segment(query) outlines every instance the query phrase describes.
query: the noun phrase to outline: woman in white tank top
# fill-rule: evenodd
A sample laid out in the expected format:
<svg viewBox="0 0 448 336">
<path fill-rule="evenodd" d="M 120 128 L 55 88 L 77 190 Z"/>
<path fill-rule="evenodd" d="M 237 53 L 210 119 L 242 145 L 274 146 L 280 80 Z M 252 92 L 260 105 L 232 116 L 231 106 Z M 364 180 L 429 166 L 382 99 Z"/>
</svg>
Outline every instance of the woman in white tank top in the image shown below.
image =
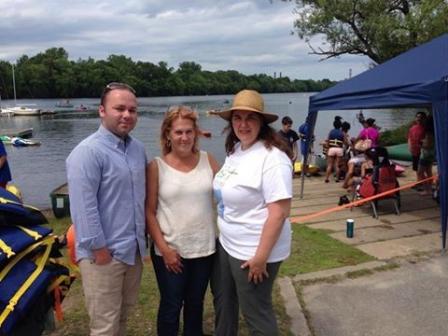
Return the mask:
<svg viewBox="0 0 448 336">
<path fill-rule="evenodd" d="M 161 297 L 157 321 L 157 330 L 159 335 L 178 335 L 180 312 L 183 306 L 184 326 L 183 335 L 202 335 L 203 300 L 210 276 L 215 249 L 216 223 L 213 207 L 212 183 L 214 175 L 219 168 L 218 164 L 212 156 L 198 149 L 198 137 L 200 133 L 197 123 L 197 114 L 185 106 L 176 106 L 170 108 L 164 118 L 161 129 L 161 145 L 163 155 L 154 159 L 148 166 L 146 214 L 148 229 L 153 241 L 151 255 Z"/>
</svg>

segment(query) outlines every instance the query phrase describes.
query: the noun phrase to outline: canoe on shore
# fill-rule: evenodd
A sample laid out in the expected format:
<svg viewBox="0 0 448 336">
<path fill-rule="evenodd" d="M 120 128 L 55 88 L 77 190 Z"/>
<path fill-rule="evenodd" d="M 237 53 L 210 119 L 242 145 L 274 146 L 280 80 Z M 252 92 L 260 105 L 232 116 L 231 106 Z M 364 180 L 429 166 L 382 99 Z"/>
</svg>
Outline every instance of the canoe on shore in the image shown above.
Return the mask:
<svg viewBox="0 0 448 336">
<path fill-rule="evenodd" d="M 400 144 L 392 146 L 387 146 L 386 148 L 388 152 L 390 160 L 391 159 L 403 161 L 412 161 L 412 156 L 410 152 L 409 151 L 407 142 L 402 144 Z"/>
</svg>

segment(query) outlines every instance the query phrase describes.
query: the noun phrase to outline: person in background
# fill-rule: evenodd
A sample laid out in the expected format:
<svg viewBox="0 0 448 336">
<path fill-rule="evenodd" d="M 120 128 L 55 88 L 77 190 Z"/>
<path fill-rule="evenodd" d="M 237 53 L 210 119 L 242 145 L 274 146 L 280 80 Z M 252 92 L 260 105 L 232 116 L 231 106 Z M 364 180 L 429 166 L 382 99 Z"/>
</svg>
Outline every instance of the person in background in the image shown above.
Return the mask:
<svg viewBox="0 0 448 336">
<path fill-rule="evenodd" d="M 342 126 L 342 117 L 337 115 L 334 117 L 334 121 L 340 122 Z"/>
<path fill-rule="evenodd" d="M 292 120 L 289 116 L 284 116 L 281 121 L 282 125 L 282 129 L 277 132 L 282 136 L 282 137 L 288 145 L 290 149 L 293 154 L 291 159 L 294 167 L 294 164 L 298 157 L 297 140 L 299 140 L 299 136 L 298 135 L 292 128 L 293 121 Z"/>
<path fill-rule="evenodd" d="M 7 183 L 12 180 L 9 164 L 7 158 L 7 154 L 3 141 L 0 140 L 0 187 L 5 188 L 6 188 Z"/>
<path fill-rule="evenodd" d="M 344 121 L 341 125 L 341 130 L 343 134 L 344 138 L 344 152 L 348 153 L 352 149 L 352 145 L 351 140 L 349 133 L 348 133 L 351 127 L 351 126 L 349 122 Z"/>
<path fill-rule="evenodd" d="M 373 148 L 378 146 L 379 142 L 379 138 L 380 134 L 379 133 L 378 128 L 375 124 L 375 119 L 371 118 L 367 118 L 364 123 L 364 127 L 360 132 L 358 136 L 355 141 L 362 140 L 370 139 L 372 143 L 371 146 Z"/>
<path fill-rule="evenodd" d="M 288 147 L 278 134 L 269 124 L 278 119 L 277 115 L 265 112 L 263 98 L 258 92 L 251 90 L 243 90 L 236 94 L 231 108 L 217 114 L 228 122 L 225 146 L 227 155 L 224 165 L 215 177 L 213 186 L 215 197 L 218 202 L 218 225 L 220 233 L 215 262 L 211 282 L 215 308 L 215 336 L 238 335 L 239 308 L 242 313 L 251 335 L 278 336 L 278 329 L 272 303 L 272 290 L 281 262 L 289 256 L 291 245 L 291 230 L 289 218 L 292 194 L 292 169 Z"/>
<path fill-rule="evenodd" d="M 362 164 L 366 161 L 365 156 L 363 152 L 359 152 L 354 149 L 353 150 L 353 157 L 350 158 L 347 163 L 347 172 L 345 176 L 342 188 L 349 188 L 351 184 L 350 179 L 356 176 L 360 176 L 361 174 L 361 168 Z"/>
<path fill-rule="evenodd" d="M 129 134 L 137 124 L 137 101 L 134 89 L 127 84 L 114 82 L 107 85 L 103 91 L 99 108 L 101 124 L 97 131 L 79 143 L 68 156 L 66 162 L 71 214 L 76 234 L 76 258 L 79 263 L 86 305 L 90 320 L 90 335 L 126 335 L 126 319 L 130 309 L 135 303 L 138 295 L 142 271 L 142 258 L 146 251 L 145 222 L 145 172 L 147 160 L 143 144 Z"/>
<path fill-rule="evenodd" d="M 210 277 L 215 249 L 216 231 L 216 221 L 213 203 L 212 183 L 219 166 L 213 156 L 198 149 L 198 139 L 201 134 L 197 123 L 198 115 L 187 106 L 173 106 L 168 110 L 162 123 L 160 137 L 162 156 L 154 159 L 148 166 L 146 214 L 148 230 L 154 242 L 151 251 L 151 255 L 160 293 L 160 301 L 157 320 L 157 334 L 165 336 L 178 335 L 180 313 L 183 308 L 183 335 L 202 335 L 203 301 Z"/>
<path fill-rule="evenodd" d="M 298 130 L 300 141 L 300 150 L 302 158 L 301 160 L 302 164 L 303 171 L 307 176 L 311 176 L 308 172 L 308 164 L 305 164 L 304 160 L 306 155 L 308 157 L 307 162 L 309 162 L 309 156 L 311 153 L 311 149 L 312 151 L 311 145 L 314 139 L 314 137 L 310 134 L 311 132 L 311 126 L 310 121 L 308 115 L 304 123 L 299 126 Z"/>
<path fill-rule="evenodd" d="M 373 148 L 372 150 L 368 150 L 363 153 L 362 152 L 363 160 L 359 165 L 359 172 L 355 172 L 351 173 L 344 183 L 346 188 L 348 188 L 347 192 L 354 192 L 355 190 L 360 184 L 364 177 L 373 173 L 374 165 L 375 161 L 377 161 L 377 153 Z"/>
<path fill-rule="evenodd" d="M 348 133 L 351 127 L 350 123 L 345 121 L 341 123 L 341 130 L 343 134 L 344 138 L 343 139 L 343 157 L 341 158 L 339 168 L 340 166 L 340 172 L 339 179 L 345 179 L 348 173 L 348 162 L 350 159 L 352 155 L 353 151 L 351 140 L 349 133 Z"/>
<path fill-rule="evenodd" d="M 408 132 L 407 138 L 408 146 L 410 152 L 412 156 L 412 168 L 416 173 L 418 181 L 418 177 L 419 179 L 418 170 L 418 165 L 420 157 L 421 149 L 424 137 L 425 137 L 425 124 L 427 116 L 423 111 L 418 111 L 415 116 L 415 120 Z"/>
<path fill-rule="evenodd" d="M 432 166 L 435 160 L 435 155 L 434 132 L 434 125 L 432 116 L 428 116 L 425 122 L 425 136 L 422 142 L 420 155 L 417 172 L 419 181 L 433 176 L 432 170 Z M 432 181 L 423 184 L 419 194 L 426 195 L 431 194 Z"/>
<path fill-rule="evenodd" d="M 342 124 L 340 119 L 335 118 L 333 125 L 334 128 L 330 131 L 328 136 L 327 141 L 329 147 L 327 153 L 327 166 L 326 170 L 325 183 L 329 183 L 329 179 L 334 167 L 335 173 L 335 182 L 339 182 L 340 172 L 340 162 L 343 156 L 344 135 L 341 129 Z"/>
</svg>

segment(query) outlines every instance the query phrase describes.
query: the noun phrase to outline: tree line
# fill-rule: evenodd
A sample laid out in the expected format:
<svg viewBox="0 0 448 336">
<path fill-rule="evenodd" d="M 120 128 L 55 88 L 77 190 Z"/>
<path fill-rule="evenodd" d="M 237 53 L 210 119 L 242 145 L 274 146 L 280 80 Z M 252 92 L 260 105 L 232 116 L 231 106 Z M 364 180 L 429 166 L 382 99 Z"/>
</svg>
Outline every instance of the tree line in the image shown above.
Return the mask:
<svg viewBox="0 0 448 336">
<path fill-rule="evenodd" d="M 43 52 L 31 57 L 24 55 L 19 58 L 14 66 L 17 98 L 93 98 L 99 96 L 105 83 L 116 81 L 127 83 L 137 90 L 137 95 L 145 97 L 156 96 L 233 94 L 244 88 L 254 89 L 263 93 L 298 92 L 314 92 L 324 90 L 336 83 L 328 79 L 318 80 L 291 80 L 287 77 L 273 77 L 265 74 L 245 75 L 233 70 L 207 71 L 202 69 L 200 64 L 193 62 L 182 62 L 177 69 L 169 67 L 167 63 L 162 61 L 157 64 L 133 60 L 123 55 L 111 55 L 105 60 L 85 59 L 69 60 L 68 53 L 62 48 L 51 48 Z M 0 61 L 0 94 L 5 100 L 14 98 L 13 91 L 12 63 Z"/>
</svg>

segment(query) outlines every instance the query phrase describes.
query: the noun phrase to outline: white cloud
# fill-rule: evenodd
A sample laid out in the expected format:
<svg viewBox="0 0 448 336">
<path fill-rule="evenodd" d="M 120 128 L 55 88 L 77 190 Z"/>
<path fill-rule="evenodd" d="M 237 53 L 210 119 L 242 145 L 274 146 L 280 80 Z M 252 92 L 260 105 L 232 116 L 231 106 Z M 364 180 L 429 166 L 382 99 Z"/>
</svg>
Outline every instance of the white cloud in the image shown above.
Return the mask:
<svg viewBox="0 0 448 336">
<path fill-rule="evenodd" d="M 236 70 L 246 74 L 265 73 L 272 75 L 275 71 L 291 78 L 342 79 L 347 77 L 350 67 L 354 75 L 366 69 L 369 60 L 361 57 L 346 57 L 319 63 L 319 57 L 309 54 L 310 50 L 304 41 L 291 34 L 295 17 L 293 13 L 294 2 L 259 0 L 217 0 L 213 1 L 205 0 L 125 0 L 73 0 L 69 2 L 61 0 L 1 0 L 0 5 L 0 59 L 13 61 L 25 53 L 30 57 L 51 47 L 62 47 L 68 52 L 71 59 L 86 58 L 104 59 L 111 54 L 122 54 L 133 59 L 153 62 L 166 61 L 171 67 L 177 67 L 182 61 L 193 61 L 201 64 L 204 70 Z"/>
</svg>

